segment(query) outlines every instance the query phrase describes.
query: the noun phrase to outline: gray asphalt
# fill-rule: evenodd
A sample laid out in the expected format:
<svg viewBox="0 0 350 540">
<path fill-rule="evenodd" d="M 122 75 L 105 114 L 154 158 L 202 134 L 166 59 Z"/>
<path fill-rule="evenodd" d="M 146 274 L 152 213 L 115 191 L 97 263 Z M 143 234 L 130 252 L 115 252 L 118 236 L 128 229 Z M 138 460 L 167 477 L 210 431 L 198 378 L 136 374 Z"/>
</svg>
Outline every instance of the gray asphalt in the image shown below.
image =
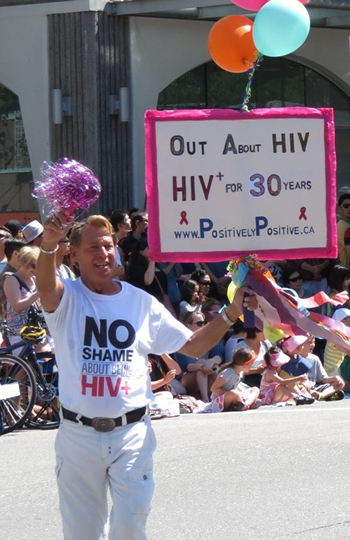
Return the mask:
<svg viewBox="0 0 350 540">
<path fill-rule="evenodd" d="M 317 403 L 311 406 L 261 409 L 254 411 L 208 415 L 182 415 L 178 418 L 153 420 L 158 442 L 155 458 L 156 491 L 148 527 L 148 540 L 224 540 L 228 539 L 251 540 L 290 539 L 297 540 L 350 539 L 350 399 L 335 403 Z M 0 540 L 62 540 L 54 471 L 53 444 L 56 432 L 22 431 L 0 437 L 0 464 L 1 476 L 0 505 L 1 513 Z"/>
</svg>

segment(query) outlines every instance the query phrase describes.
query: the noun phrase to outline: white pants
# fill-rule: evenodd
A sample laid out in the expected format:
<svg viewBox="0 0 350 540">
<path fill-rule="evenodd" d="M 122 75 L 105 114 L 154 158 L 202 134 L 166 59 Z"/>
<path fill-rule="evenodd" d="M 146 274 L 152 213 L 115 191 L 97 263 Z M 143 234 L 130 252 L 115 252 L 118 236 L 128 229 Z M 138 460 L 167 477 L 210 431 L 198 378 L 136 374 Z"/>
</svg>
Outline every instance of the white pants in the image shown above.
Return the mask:
<svg viewBox="0 0 350 540">
<path fill-rule="evenodd" d="M 150 511 L 150 505 L 154 489 L 152 455 L 156 447 L 156 441 L 150 419 L 146 416 L 142 421 L 125 426 L 117 427 L 113 431 L 102 433 L 88 427 L 64 420 L 59 428 L 55 443 L 56 457 L 56 471 L 59 494 L 59 503 L 63 524 L 64 540 L 139 540 L 146 540 L 145 530 L 147 517 Z M 113 504 L 110 519 L 110 530 L 108 535 L 108 517 L 107 496 L 108 486 L 110 490 Z"/>
</svg>

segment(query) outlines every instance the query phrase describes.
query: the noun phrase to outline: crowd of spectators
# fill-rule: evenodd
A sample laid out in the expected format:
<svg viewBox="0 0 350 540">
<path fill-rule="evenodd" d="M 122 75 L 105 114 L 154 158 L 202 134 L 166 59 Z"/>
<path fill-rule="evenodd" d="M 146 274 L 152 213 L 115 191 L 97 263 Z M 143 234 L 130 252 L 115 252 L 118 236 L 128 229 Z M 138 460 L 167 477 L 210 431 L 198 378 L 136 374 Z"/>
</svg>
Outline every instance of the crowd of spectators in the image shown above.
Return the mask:
<svg viewBox="0 0 350 540">
<path fill-rule="evenodd" d="M 185 396 L 192 396 L 198 405 L 198 412 L 256 409 L 259 405 L 310 404 L 317 400 L 342 400 L 345 391 L 350 390 L 350 356 L 346 350 L 312 336 L 285 336 L 284 340 L 273 344 L 266 339 L 261 328 L 244 328 L 244 321 L 238 320 L 217 345 L 199 358 L 186 357 L 178 352 L 172 356 L 149 357 L 150 374 L 153 390 L 181 400 Z M 107 215 L 115 232 L 116 261 L 114 279 L 128 282 L 152 295 L 186 326 L 193 331 L 209 322 L 221 313 L 228 301 L 227 289 L 231 279 L 225 275 L 228 262 L 216 263 L 157 263 L 150 259 L 147 237 L 148 213 L 134 208 L 130 211 L 115 209 Z M 19 328 L 25 323 L 29 308 L 34 304 L 40 310 L 40 299 L 36 290 L 35 277 L 36 264 L 43 231 L 42 223 L 35 220 L 24 226 L 15 219 L 0 227 L 0 317 L 6 320 L 11 331 L 7 338 L 12 342 L 19 338 Z M 350 192 L 341 194 L 338 203 L 341 218 L 338 225 L 339 259 L 305 259 L 263 262 L 280 286 L 288 288 L 296 298 L 307 298 L 322 290 L 330 296 L 350 289 Z M 57 276 L 61 279 L 74 279 L 79 276 L 79 269 L 70 262 L 69 236 L 61 240 L 56 255 Z M 348 302 L 336 308 L 328 302 L 316 310 L 350 327 L 350 306 Z"/>
</svg>

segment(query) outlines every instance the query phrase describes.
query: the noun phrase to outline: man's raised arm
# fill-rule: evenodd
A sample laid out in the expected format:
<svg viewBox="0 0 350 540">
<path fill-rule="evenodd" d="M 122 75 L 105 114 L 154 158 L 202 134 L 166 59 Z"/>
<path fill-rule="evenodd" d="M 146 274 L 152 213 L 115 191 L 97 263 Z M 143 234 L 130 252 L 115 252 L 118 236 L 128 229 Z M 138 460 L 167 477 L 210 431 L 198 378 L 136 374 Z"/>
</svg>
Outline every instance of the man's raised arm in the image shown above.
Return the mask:
<svg viewBox="0 0 350 540">
<path fill-rule="evenodd" d="M 255 295 L 248 296 L 244 297 L 246 290 L 245 288 L 238 289 L 233 302 L 219 315 L 212 320 L 211 322 L 195 331 L 191 338 L 187 342 L 179 351 L 180 352 L 189 356 L 198 357 L 206 352 L 216 345 L 225 334 L 230 326 L 233 325 L 242 314 L 244 306 L 245 307 L 253 312 L 258 306 L 257 300 Z"/>
<path fill-rule="evenodd" d="M 42 242 L 40 249 L 40 254 L 37 263 L 36 278 L 36 282 L 39 293 L 41 303 L 45 311 L 51 312 L 55 311 L 59 304 L 63 294 L 64 287 L 61 281 L 56 276 L 56 252 L 58 249 L 59 241 L 66 236 L 70 227 L 67 223 L 66 217 L 62 212 L 45 221 Z"/>
</svg>

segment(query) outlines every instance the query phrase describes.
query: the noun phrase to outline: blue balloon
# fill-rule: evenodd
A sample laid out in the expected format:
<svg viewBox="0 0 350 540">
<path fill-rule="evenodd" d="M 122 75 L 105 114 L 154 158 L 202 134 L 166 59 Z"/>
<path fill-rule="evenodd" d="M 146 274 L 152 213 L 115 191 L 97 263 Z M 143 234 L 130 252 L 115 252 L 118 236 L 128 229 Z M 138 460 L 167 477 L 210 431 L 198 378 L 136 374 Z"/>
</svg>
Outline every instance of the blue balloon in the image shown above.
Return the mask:
<svg viewBox="0 0 350 540">
<path fill-rule="evenodd" d="M 253 39 L 256 47 L 261 54 L 272 57 L 277 57 L 286 55 L 292 53 L 302 45 L 308 36 L 310 29 L 310 18 L 307 10 L 299 0 L 269 0 L 258 12 L 255 18 L 253 29 Z"/>
</svg>

